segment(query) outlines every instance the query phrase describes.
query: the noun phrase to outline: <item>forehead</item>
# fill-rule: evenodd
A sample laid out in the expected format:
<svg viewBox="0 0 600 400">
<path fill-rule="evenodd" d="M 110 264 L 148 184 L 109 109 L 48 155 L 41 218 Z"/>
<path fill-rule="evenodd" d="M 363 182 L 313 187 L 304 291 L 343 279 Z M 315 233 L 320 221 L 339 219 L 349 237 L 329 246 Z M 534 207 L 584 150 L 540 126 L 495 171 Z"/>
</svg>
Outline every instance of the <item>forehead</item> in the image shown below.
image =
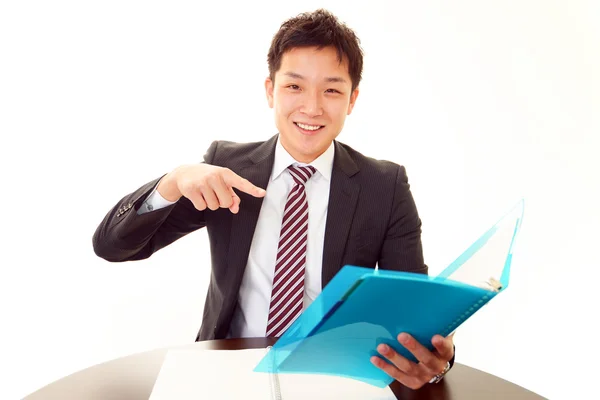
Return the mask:
<svg viewBox="0 0 600 400">
<path fill-rule="evenodd" d="M 317 47 L 298 47 L 287 51 L 283 54 L 280 67 L 276 74 L 282 75 L 293 73 L 301 75 L 311 79 L 322 79 L 326 77 L 338 76 L 344 78 L 349 81 L 348 63 L 345 55 L 340 63 L 336 49 L 332 47 L 327 47 L 320 49 Z"/>
</svg>

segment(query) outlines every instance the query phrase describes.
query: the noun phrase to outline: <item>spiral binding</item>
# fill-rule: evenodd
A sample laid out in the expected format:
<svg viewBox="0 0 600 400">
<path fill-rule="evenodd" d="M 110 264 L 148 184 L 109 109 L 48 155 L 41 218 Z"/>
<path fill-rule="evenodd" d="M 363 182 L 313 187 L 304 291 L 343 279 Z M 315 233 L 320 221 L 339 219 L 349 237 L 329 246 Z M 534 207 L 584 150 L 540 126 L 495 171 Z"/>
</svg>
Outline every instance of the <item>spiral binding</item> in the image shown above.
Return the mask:
<svg viewBox="0 0 600 400">
<path fill-rule="evenodd" d="M 275 371 L 276 364 L 274 354 L 273 355 L 273 362 L 271 370 L 269 373 L 270 382 L 272 398 L 274 400 L 282 400 L 281 390 L 278 375 Z M 272 349 L 272 346 L 266 347 L 267 353 Z"/>
<path fill-rule="evenodd" d="M 471 306 L 471 307 L 458 317 L 450 324 L 449 324 L 441 335 L 445 337 L 452 332 L 463 322 L 471 315 L 473 314 L 486 303 L 490 298 L 490 294 L 485 294 L 480 300 Z M 502 289 L 502 285 L 499 281 L 492 277 L 488 281 L 484 282 L 483 287 L 485 289 L 497 293 Z"/>
</svg>

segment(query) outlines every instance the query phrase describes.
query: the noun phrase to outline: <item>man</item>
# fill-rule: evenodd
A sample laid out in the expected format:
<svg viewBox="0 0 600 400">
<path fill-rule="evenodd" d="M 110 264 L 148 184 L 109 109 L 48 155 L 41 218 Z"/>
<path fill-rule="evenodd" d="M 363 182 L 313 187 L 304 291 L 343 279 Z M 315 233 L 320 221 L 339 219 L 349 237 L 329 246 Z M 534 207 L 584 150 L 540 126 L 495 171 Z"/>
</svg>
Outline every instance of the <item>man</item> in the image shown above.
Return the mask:
<svg viewBox="0 0 600 400">
<path fill-rule="evenodd" d="M 268 54 L 269 76 L 265 81 L 267 102 L 274 111 L 278 134 L 265 142 L 251 143 L 212 142 L 201 164 L 181 166 L 124 197 L 106 216 L 94 234 L 94 250 L 98 256 L 113 262 L 144 259 L 188 233 L 206 226 L 210 242 L 212 270 L 202 323 L 197 340 L 257 336 L 280 336 L 339 270 L 343 265 L 350 264 L 367 267 L 426 273 L 421 244 L 421 223 L 412 197 L 404 168 L 393 163 L 371 159 L 335 140 L 357 100 L 363 64 L 361 47 L 355 34 L 326 10 L 303 14 L 284 22 L 274 37 Z M 452 338 L 435 337 L 431 340 L 437 351 L 431 352 L 404 332 L 397 339 L 421 361 L 416 364 L 382 346 L 377 349 L 389 363 L 375 356 L 370 361 L 409 388 L 418 388 L 431 381 L 439 380 L 450 367 L 454 357 Z"/>
</svg>

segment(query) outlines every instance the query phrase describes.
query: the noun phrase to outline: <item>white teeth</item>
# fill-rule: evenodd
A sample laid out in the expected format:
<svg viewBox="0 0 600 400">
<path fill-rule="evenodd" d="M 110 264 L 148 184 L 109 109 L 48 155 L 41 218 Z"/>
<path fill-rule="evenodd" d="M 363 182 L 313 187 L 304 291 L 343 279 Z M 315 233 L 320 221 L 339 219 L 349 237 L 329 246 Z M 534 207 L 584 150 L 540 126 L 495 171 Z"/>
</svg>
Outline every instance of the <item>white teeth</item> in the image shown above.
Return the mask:
<svg viewBox="0 0 600 400">
<path fill-rule="evenodd" d="M 319 125 L 314 126 L 312 125 L 308 125 L 300 123 L 297 123 L 297 125 L 303 129 L 311 131 L 314 131 L 320 128 L 322 127 Z"/>
</svg>

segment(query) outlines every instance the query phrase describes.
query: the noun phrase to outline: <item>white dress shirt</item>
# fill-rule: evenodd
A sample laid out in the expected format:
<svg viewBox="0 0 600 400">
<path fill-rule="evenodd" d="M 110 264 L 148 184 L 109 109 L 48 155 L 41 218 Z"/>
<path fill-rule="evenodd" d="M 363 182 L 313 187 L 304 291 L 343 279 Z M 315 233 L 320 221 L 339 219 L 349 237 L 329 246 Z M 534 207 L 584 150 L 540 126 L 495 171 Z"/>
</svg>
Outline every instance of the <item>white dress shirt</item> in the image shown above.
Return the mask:
<svg viewBox="0 0 600 400">
<path fill-rule="evenodd" d="M 278 140 L 276 145 L 274 163 L 254 234 L 245 271 L 238 296 L 238 305 L 234 313 L 228 337 L 265 337 L 281 224 L 288 195 L 294 185 L 294 181 L 286 167 L 293 165 L 307 165 L 296 161 L 283 147 Z M 312 165 L 317 170 L 305 185 L 308 207 L 308 232 L 305 277 L 304 310 L 319 295 L 322 289 L 321 277 L 323 248 L 330 185 L 334 155 L 334 147 L 333 142 L 324 153 L 308 165 Z M 138 210 L 139 214 L 165 207 L 173 203 L 166 200 L 155 190 Z"/>
</svg>

